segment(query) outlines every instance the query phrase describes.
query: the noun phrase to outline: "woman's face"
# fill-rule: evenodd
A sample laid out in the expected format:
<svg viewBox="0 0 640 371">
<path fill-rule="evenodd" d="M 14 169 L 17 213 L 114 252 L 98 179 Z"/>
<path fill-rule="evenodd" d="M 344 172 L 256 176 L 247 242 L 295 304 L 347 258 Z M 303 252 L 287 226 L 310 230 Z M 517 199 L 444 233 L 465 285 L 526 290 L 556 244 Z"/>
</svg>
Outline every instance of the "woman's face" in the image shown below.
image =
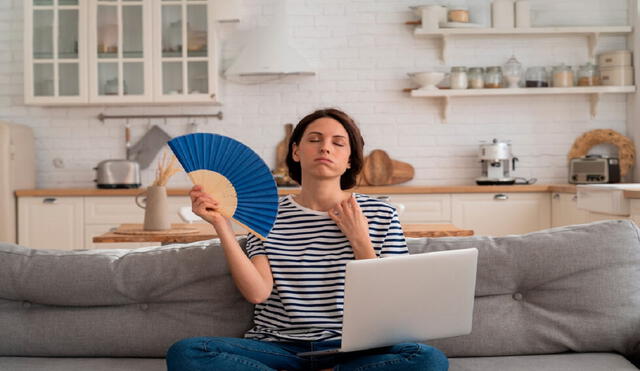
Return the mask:
<svg viewBox="0 0 640 371">
<path fill-rule="evenodd" d="M 350 167 L 349 160 L 351 152 L 348 134 L 344 127 L 337 121 L 331 118 L 324 117 L 316 120 L 307 126 L 300 141 L 299 145 L 293 144 L 292 149 L 293 151 L 292 156 L 293 160 L 300 163 L 303 177 L 306 175 L 322 178 L 328 178 L 339 177 Z"/>
</svg>

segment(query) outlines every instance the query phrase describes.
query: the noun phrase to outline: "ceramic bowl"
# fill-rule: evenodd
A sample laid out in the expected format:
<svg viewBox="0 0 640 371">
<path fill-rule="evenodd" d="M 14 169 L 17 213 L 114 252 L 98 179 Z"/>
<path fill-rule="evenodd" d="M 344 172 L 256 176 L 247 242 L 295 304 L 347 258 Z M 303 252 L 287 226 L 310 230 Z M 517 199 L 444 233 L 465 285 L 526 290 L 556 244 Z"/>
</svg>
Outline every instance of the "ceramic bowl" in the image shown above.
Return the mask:
<svg viewBox="0 0 640 371">
<path fill-rule="evenodd" d="M 434 90 L 438 89 L 436 85 L 442 81 L 445 76 L 445 72 L 439 72 L 434 71 L 430 72 L 422 72 L 410 73 L 408 74 L 415 83 L 418 84 L 420 89 Z"/>
</svg>

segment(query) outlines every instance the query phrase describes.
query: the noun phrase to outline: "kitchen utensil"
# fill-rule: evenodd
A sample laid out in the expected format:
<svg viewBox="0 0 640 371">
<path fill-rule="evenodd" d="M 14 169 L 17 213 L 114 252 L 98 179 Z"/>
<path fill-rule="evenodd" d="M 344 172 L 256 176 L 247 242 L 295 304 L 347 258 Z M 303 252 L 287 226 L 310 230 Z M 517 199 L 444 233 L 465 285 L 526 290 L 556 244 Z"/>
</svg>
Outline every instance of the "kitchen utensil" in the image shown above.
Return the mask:
<svg viewBox="0 0 640 371">
<path fill-rule="evenodd" d="M 414 169 L 410 164 L 392 159 L 385 151 L 376 149 L 372 151 L 365 159 L 362 173 L 364 182 L 369 185 L 389 185 L 403 183 L 412 179 L 415 173 Z"/>
<path fill-rule="evenodd" d="M 147 168 L 151 163 L 159 151 L 171 138 L 166 132 L 156 125 L 154 125 L 137 143 L 130 148 L 129 155 L 129 159 L 136 161 L 140 164 L 140 168 L 143 169 Z"/>
<path fill-rule="evenodd" d="M 425 72 L 407 73 L 415 83 L 418 84 L 420 89 L 429 90 L 436 90 L 438 89 L 436 85 L 442 81 L 445 75 L 443 72 L 438 72 L 433 71 L 429 72 Z"/>
<path fill-rule="evenodd" d="M 145 210 L 143 230 L 167 230 L 171 229 L 171 224 L 169 223 L 168 206 L 166 187 L 164 186 L 149 186 L 146 190 L 138 194 L 135 199 L 136 204 Z M 143 204 L 139 198 L 146 194 L 145 202 Z"/>
<path fill-rule="evenodd" d="M 138 163 L 130 160 L 116 159 L 101 161 L 94 169 L 96 172 L 96 179 L 93 181 L 97 183 L 98 188 L 110 189 L 123 188 L 137 188 L 141 186 L 140 177 L 140 167 Z"/>
<path fill-rule="evenodd" d="M 367 157 L 364 163 L 363 170 L 364 176 L 368 184 L 377 186 L 389 184 L 392 178 L 393 166 L 392 160 L 386 152 L 382 150 L 373 150 Z"/>
<path fill-rule="evenodd" d="M 220 213 L 234 220 L 261 239 L 265 239 L 275 222 L 278 208 L 278 198 L 277 187 L 269 169 L 265 163 L 255 152 L 245 145 L 231 138 L 216 134 L 202 133 L 194 133 L 172 139 L 168 144 L 194 184 L 202 186 L 203 190 L 217 200 L 220 206 Z"/>
<path fill-rule="evenodd" d="M 515 170 L 515 164 L 519 159 L 512 156 L 511 149 L 511 145 L 510 141 L 502 141 L 494 138 L 491 142 L 482 141 L 479 150 L 479 157 L 481 164 L 481 169 L 482 173 L 481 177 L 476 178 L 477 185 L 510 185 L 515 183 L 516 179 L 511 176 L 511 170 Z"/>
</svg>

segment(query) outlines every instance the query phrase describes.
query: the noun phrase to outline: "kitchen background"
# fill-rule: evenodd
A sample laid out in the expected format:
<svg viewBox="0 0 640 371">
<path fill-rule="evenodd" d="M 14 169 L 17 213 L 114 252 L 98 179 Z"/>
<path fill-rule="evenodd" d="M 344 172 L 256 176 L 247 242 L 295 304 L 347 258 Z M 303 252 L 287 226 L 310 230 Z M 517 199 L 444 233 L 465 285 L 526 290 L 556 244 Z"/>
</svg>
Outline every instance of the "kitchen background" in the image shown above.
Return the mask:
<svg viewBox="0 0 640 371">
<path fill-rule="evenodd" d="M 625 94 L 603 94 L 596 118 L 591 118 L 588 95 L 458 98 L 453 101 L 448 123 L 441 123 L 439 105 L 436 100 L 410 97 L 403 89 L 412 86 L 406 73 L 438 69 L 448 70 L 453 65 L 479 66 L 502 65 L 514 54 L 524 66 L 568 64 L 574 66 L 588 62 L 587 38 L 580 36 L 526 37 L 492 37 L 453 39 L 449 47 L 448 65 L 438 61 L 439 40 L 414 37 L 413 27 L 403 23 L 417 19 L 408 6 L 429 3 L 425 0 L 289 0 L 287 10 L 291 43 L 307 60 L 316 75 L 308 77 L 290 77 L 273 82 L 251 85 L 242 85 L 221 79 L 219 84 L 222 106 L 32 107 L 24 105 L 23 70 L 23 0 L 0 0 L 0 84 L 5 87 L 0 93 L 0 119 L 33 126 L 37 142 L 38 188 L 71 187 L 94 187 L 94 167 L 100 160 L 125 157 L 125 120 L 110 120 L 103 123 L 96 118 L 98 114 L 187 114 L 224 112 L 224 119 L 195 119 L 200 131 L 221 133 L 242 141 L 261 155 L 272 169 L 275 165 L 275 147 L 284 136 L 284 123 L 293 123 L 317 108 L 332 106 L 345 110 L 360 124 L 366 141 L 365 154 L 376 148 L 386 150 L 392 158 L 410 163 L 415 169 L 415 178 L 407 185 L 446 185 L 473 184 L 480 171 L 477 153 L 479 141 L 495 138 L 511 140 L 513 152 L 520 160 L 515 176 L 537 178 L 539 183 L 567 183 L 566 156 L 575 138 L 587 130 L 609 127 L 626 135 L 627 99 Z M 531 0 L 532 26 L 628 25 L 628 0 Z M 239 24 L 221 24 L 220 35 L 222 68 L 226 67 L 240 49 L 239 34 L 270 23 L 274 16 L 274 2 L 267 0 L 242 0 L 242 18 Z M 189 133 L 193 128 L 191 119 L 129 120 L 134 144 L 154 123 L 173 136 Z M 599 51 L 627 49 L 625 36 L 607 36 L 600 39 Z M 191 183 L 183 173 L 171 178 L 169 186 L 186 187 Z M 143 186 L 153 182 L 155 163 L 142 172 Z M 596 151 L 609 152 L 610 148 L 600 147 Z"/>
</svg>

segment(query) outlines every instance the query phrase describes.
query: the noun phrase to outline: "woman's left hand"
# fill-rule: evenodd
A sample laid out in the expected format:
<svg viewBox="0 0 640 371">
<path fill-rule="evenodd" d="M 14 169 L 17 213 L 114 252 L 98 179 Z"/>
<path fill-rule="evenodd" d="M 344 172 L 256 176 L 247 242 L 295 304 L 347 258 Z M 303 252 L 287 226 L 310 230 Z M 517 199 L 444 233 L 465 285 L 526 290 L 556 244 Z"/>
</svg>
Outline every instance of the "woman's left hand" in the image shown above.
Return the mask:
<svg viewBox="0 0 640 371">
<path fill-rule="evenodd" d="M 350 242 L 356 253 L 360 250 L 365 249 L 367 254 L 373 251 L 371 240 L 369 236 L 369 232 L 368 221 L 354 197 L 350 198 L 339 203 L 335 207 L 329 211 L 329 215 L 334 221 Z"/>
</svg>

